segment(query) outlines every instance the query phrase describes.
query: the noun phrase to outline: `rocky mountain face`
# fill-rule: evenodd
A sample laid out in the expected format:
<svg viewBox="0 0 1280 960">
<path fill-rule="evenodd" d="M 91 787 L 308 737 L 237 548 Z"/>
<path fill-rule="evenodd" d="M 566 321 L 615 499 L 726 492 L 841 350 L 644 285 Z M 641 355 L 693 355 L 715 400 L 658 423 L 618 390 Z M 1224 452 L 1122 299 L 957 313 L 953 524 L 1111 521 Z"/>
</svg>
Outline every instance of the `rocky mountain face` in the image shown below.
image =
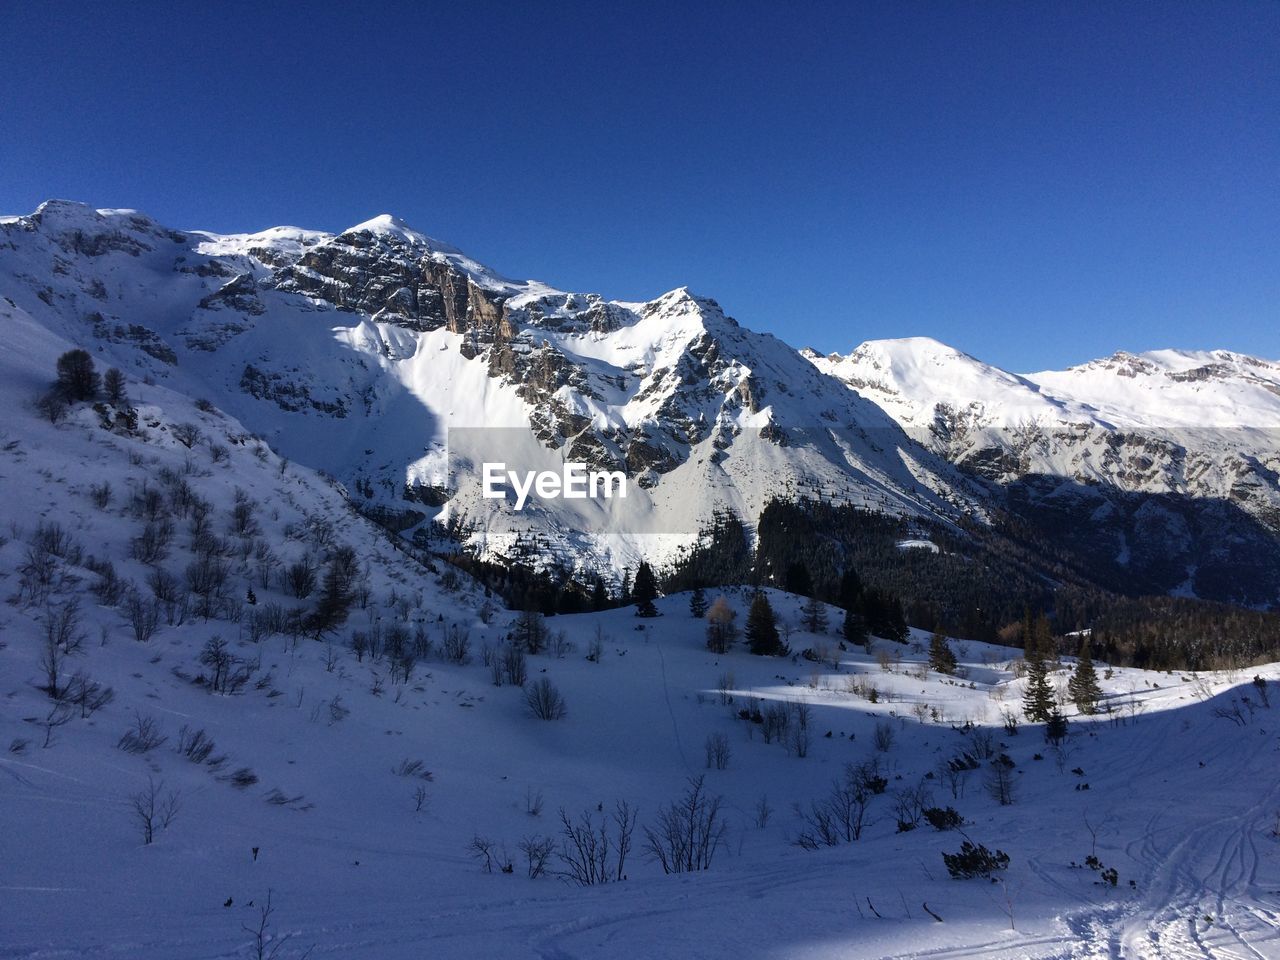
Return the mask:
<svg viewBox="0 0 1280 960">
<path fill-rule="evenodd" d="M 550 551 L 588 565 L 621 567 L 642 554 L 658 560 L 690 542 L 715 513 L 730 510 L 750 523 L 771 497 L 817 492 L 903 515 L 953 517 L 982 511 L 960 472 L 909 439 L 891 418 L 774 338 L 743 329 L 713 301 L 680 288 L 648 302 L 627 303 L 506 279 L 460 252 L 384 215 L 333 236 L 289 227 L 232 236 L 167 229 L 141 214 L 52 201 L 31 215 L 0 220 L 0 293 L 16 308 L 137 377 L 151 377 L 229 411 L 286 455 L 340 478 L 354 498 L 402 530 L 422 521 L 439 505 L 494 532 L 474 489 L 458 482 L 463 431 L 471 431 L 503 457 L 551 467 L 566 459 L 628 474 L 634 485 L 625 503 L 547 504 L 525 518 L 504 517 L 510 533 L 538 536 Z"/>
<path fill-rule="evenodd" d="M 521 539 L 582 566 L 622 568 L 642 555 L 661 562 L 689 545 L 715 514 L 732 510 L 750 526 L 771 497 L 819 496 L 924 521 L 990 520 L 994 509 L 1037 523 L 1146 586 L 1190 592 L 1206 589 L 1237 556 L 1213 531 L 1232 530 L 1239 544 L 1274 537 L 1279 511 L 1275 427 L 1280 426 L 1280 368 L 1266 361 L 1224 353 L 1122 355 L 1059 373 L 1012 375 L 926 339 L 866 343 L 848 356 L 820 357 L 740 326 L 714 301 L 679 288 L 647 302 L 623 302 L 509 278 L 386 215 L 334 235 L 287 226 L 238 236 L 170 229 L 139 213 L 51 200 L 29 216 L 0 218 L 0 309 L 24 314 L 137 378 L 150 378 L 229 412 L 286 456 L 334 475 L 365 510 L 406 535 L 426 528 L 439 507 L 481 551 L 500 552 Z M 633 484 L 626 502 L 544 503 L 523 517 L 499 516 L 460 475 L 491 455 L 544 468 L 569 460 L 627 473 Z M 1208 521 L 1210 503 L 1228 518 Z"/>
</svg>

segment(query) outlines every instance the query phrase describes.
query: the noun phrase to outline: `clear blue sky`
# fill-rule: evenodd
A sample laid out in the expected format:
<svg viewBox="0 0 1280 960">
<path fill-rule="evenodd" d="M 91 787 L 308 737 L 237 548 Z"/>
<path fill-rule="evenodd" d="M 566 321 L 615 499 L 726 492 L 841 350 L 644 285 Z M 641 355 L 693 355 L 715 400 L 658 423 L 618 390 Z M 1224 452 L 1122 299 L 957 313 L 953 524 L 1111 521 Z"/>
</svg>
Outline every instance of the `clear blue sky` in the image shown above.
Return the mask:
<svg viewBox="0 0 1280 960">
<path fill-rule="evenodd" d="M 50 195 L 141 209 L 176 227 L 237 231 L 284 223 L 334 230 L 389 211 L 508 274 L 627 299 L 647 298 L 681 284 L 718 299 L 732 316 L 796 344 L 844 352 L 866 338 L 929 334 L 1006 367 L 1028 371 L 1125 349 L 1222 346 L 1280 358 L 1280 3 L 674 3 L 24 3 L 0 0 L 0 213 L 26 213 Z"/>
</svg>

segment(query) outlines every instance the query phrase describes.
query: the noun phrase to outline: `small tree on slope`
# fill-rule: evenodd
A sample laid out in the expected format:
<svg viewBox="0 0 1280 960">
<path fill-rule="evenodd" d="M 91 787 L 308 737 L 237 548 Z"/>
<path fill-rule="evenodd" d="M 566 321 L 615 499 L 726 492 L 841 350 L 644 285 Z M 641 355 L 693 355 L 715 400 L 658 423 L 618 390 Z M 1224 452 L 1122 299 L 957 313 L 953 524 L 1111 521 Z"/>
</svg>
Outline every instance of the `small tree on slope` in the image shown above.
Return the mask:
<svg viewBox="0 0 1280 960">
<path fill-rule="evenodd" d="M 1069 695 L 1081 713 L 1086 715 L 1093 714 L 1101 697 L 1101 690 L 1092 661 L 1089 641 L 1087 636 L 1082 642 L 1077 664 L 1074 672 L 1068 684 Z"/>
<path fill-rule="evenodd" d="M 1048 722 L 1054 708 L 1053 692 L 1047 677 L 1047 665 L 1044 660 L 1038 658 L 1027 662 L 1028 680 L 1023 705 L 1025 715 L 1031 722 Z"/>
<path fill-rule="evenodd" d="M 75 349 L 62 354 L 56 362 L 57 378 L 55 389 L 63 398 L 70 402 L 92 400 L 97 396 L 100 386 L 100 378 L 95 369 L 91 355 L 83 349 Z"/>
<path fill-rule="evenodd" d="M 825 633 L 827 628 L 827 620 L 826 603 L 815 597 L 809 597 L 803 607 L 803 621 L 806 631 L 817 634 Z"/>
<path fill-rule="evenodd" d="M 750 651 L 757 655 L 779 655 L 785 652 L 783 648 L 776 624 L 776 617 L 766 596 L 762 590 L 755 595 L 749 611 L 745 631 Z"/>
<path fill-rule="evenodd" d="M 929 663 L 931 668 L 940 673 L 949 675 L 954 674 L 957 668 L 957 660 L 948 643 L 945 636 L 940 632 L 935 632 L 930 639 Z"/>
<path fill-rule="evenodd" d="M 638 568 L 632 590 L 637 609 L 636 615 L 642 617 L 657 617 L 657 611 L 653 603 L 657 595 L 656 582 L 651 568 L 647 562 L 642 561 Z"/>
</svg>

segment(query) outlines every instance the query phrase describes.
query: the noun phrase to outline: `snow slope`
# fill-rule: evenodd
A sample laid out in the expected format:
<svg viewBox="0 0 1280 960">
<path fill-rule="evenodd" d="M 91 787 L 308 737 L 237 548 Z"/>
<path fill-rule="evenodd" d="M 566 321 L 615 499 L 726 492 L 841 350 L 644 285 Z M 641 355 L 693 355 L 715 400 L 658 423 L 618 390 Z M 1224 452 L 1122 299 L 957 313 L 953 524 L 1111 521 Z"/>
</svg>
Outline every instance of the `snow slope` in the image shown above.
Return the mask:
<svg viewBox="0 0 1280 960">
<path fill-rule="evenodd" d="M 549 676 L 567 698 L 568 716 L 549 723 L 527 717 L 519 687 L 494 686 L 481 652 L 507 635 L 512 615 L 487 616 L 481 595 L 416 565 L 350 509 L 331 483 L 256 446 L 236 421 L 159 386 L 129 382 L 142 427 L 136 437 L 105 430 L 83 405 L 56 426 L 38 417 L 27 400 L 67 343 L 9 307 L 0 396 L 9 412 L 0 441 L 0 581 L 10 602 L 0 609 L 0 813 L 5 825 L 0 873 L 0 958 L 247 958 L 267 894 L 274 910 L 267 927 L 282 957 L 594 957 L 1279 956 L 1275 820 L 1278 668 L 1264 667 L 1274 706 L 1261 708 L 1249 674 L 1167 675 L 1119 668 L 1102 680 L 1111 714 L 1073 720 L 1068 746 L 1055 753 L 1032 725 L 1009 737 L 1001 718 L 1021 700 L 1012 649 L 956 643 L 966 676 L 955 680 L 921 669 L 926 637 L 902 646 L 878 640 L 871 655 L 800 630 L 800 599 L 769 591 L 795 650 L 813 650 L 814 660 L 709 654 L 683 595 L 659 600 L 660 618 L 641 622 L 627 609 L 550 620 L 564 640 L 529 660 L 531 680 Z M 142 525 L 130 498 L 166 481 L 167 469 L 212 503 L 213 529 L 235 543 L 225 525 L 240 487 L 256 505 L 257 534 L 280 566 L 311 550 L 324 527 L 367 562 L 371 596 L 330 643 L 276 634 L 253 641 L 246 620 L 190 618 L 136 641 L 121 610 L 99 601 L 88 557 L 111 560 L 119 576 L 143 587 L 155 568 L 181 576 L 191 555 L 184 527 L 164 560 L 147 566 L 129 555 Z M 641 825 L 621 883 L 583 889 L 550 876 L 529 880 L 517 845 L 528 836 L 558 837 L 558 809 L 575 818 L 618 800 L 634 805 Z M 727 838 L 706 873 L 665 876 L 643 849 L 642 831 L 695 774 L 723 799 Z M 846 764 L 875 760 L 888 781 L 858 841 L 810 852 L 793 844 L 802 825 L 793 806 L 818 799 Z M 921 827 L 897 833 L 894 793 L 918 785 L 965 816 L 964 835 L 1010 854 L 1004 885 L 947 878 L 940 853 L 957 850 L 962 836 Z M 63 666 L 115 692 L 101 709 L 46 729 L 53 705 L 40 686 L 43 625 L 77 599 L 83 640 Z M 421 625 L 434 646 L 405 683 L 343 645 L 351 630 Z M 82 551 L 63 550 L 46 605 L 21 591 L 33 532 L 55 521 Z M 981 769 L 950 785 L 939 764 L 991 748 L 1016 761 L 1015 803 L 1002 807 L 984 792 Z M 781 702 L 807 705 L 811 738 L 803 758 L 736 715 L 741 708 Z M 222 696 L 195 682 L 200 649 L 216 634 L 257 671 L 240 693 Z M 178 815 L 145 846 L 129 802 L 152 781 L 180 794 Z M 232 551 L 233 584 L 254 586 L 257 608 L 299 603 Z M 166 741 L 140 755 L 117 746 L 139 716 L 151 718 Z M 481 835 L 512 857 L 513 874 L 485 873 L 468 848 Z M 193 763 L 176 750 L 182 730 L 204 730 L 217 744 L 207 763 Z M 445 661 L 439 642 L 454 625 L 470 636 L 471 662 Z M 731 751 L 727 769 L 706 769 L 705 739 L 722 733 Z M 1092 852 L 1120 875 L 1114 889 L 1081 862 Z M 206 439 L 188 449 L 173 433 L 178 423 L 196 422 Z M 743 618 L 749 593 L 731 588 L 725 594 Z M 247 767 L 258 781 L 237 788 L 229 775 Z M 107 506 L 94 505 L 91 486 L 111 485 Z M 877 723 L 892 731 L 888 750 L 875 748 Z M 419 759 L 431 778 L 395 773 Z M 599 635 L 598 663 L 584 656 Z"/>
</svg>

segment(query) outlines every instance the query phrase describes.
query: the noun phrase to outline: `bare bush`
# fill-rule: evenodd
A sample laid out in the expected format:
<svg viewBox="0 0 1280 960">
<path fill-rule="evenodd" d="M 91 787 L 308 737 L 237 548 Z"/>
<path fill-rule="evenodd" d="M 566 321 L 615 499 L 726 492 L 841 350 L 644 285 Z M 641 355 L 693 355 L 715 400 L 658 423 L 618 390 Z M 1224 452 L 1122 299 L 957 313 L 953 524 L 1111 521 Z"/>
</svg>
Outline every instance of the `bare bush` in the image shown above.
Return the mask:
<svg viewBox="0 0 1280 960">
<path fill-rule="evenodd" d="M 790 710 L 790 717 L 785 742 L 788 752 L 799 758 L 807 757 L 812 741 L 811 727 L 812 709 L 810 704 L 799 702 L 789 704 Z"/>
<path fill-rule="evenodd" d="M 172 436 L 180 443 L 189 449 L 201 440 L 203 435 L 199 427 L 192 423 L 186 422 L 173 425 L 171 432 Z"/>
<path fill-rule="evenodd" d="M 110 704 L 114 699 L 114 690 L 110 687 L 106 687 L 77 670 L 66 687 L 65 696 L 66 702 L 79 707 L 81 719 L 87 719 L 98 710 Z"/>
<path fill-rule="evenodd" d="M 317 573 L 315 567 L 308 558 L 304 558 L 288 566 L 284 573 L 284 585 L 293 597 L 300 599 L 307 599 L 314 591 L 317 584 Z"/>
<path fill-rule="evenodd" d="M 632 846 L 632 838 L 638 814 L 626 802 L 617 802 L 612 813 L 606 816 L 602 813 L 598 822 L 589 811 L 585 811 L 574 822 L 564 809 L 560 809 L 561 843 L 557 856 L 562 867 L 556 872 L 564 878 L 583 886 L 600 885 L 625 879 L 625 865 Z"/>
<path fill-rule="evenodd" d="M 227 782 L 229 782 L 232 786 L 242 790 L 252 786 L 259 782 L 259 779 L 252 769 L 247 767 L 242 767 L 223 778 Z"/>
<path fill-rule="evenodd" d="M 527 876 L 531 879 L 537 879 L 544 875 L 555 847 L 553 838 L 538 835 L 532 835 L 521 840 L 517 847 L 525 856 Z"/>
<path fill-rule="evenodd" d="M 137 590 L 132 590 L 128 596 L 125 605 L 125 612 L 136 641 L 140 643 L 148 642 L 152 637 L 159 624 L 161 605 L 158 599 L 145 600 Z"/>
<path fill-rule="evenodd" d="M 877 783 L 883 783 L 873 765 L 845 764 L 843 776 L 833 782 L 826 798 L 811 802 L 806 809 L 797 804 L 795 810 L 803 825 L 794 842 L 805 849 L 816 849 L 821 846 L 835 846 L 843 842 L 858 841 L 867 822 L 868 809 L 877 791 Z"/>
<path fill-rule="evenodd" d="M 706 765 L 708 769 L 714 768 L 721 771 L 728 767 L 731 753 L 728 737 L 723 733 L 712 733 L 707 736 L 704 747 L 706 758 Z"/>
<path fill-rule="evenodd" d="M 706 870 L 710 868 L 716 852 L 724 841 L 727 824 L 720 812 L 722 797 L 709 795 L 704 788 L 704 776 L 689 778 L 687 789 L 683 797 L 660 809 L 658 816 L 653 825 L 645 828 L 646 848 L 650 856 L 659 863 L 666 874 Z"/>
<path fill-rule="evenodd" d="M 564 698 L 548 678 L 542 677 L 526 688 L 525 698 L 526 706 L 533 717 L 543 720 L 561 720 L 568 714 Z"/>
<path fill-rule="evenodd" d="M 160 731 L 159 725 L 155 718 L 135 710 L 135 718 L 133 726 L 122 735 L 117 744 L 118 748 L 134 754 L 144 754 L 158 747 L 168 740 Z"/>
<path fill-rule="evenodd" d="M 496 656 L 496 660 L 500 668 L 502 677 L 507 684 L 524 687 L 528 677 L 527 656 L 524 649 L 513 643 L 505 646 Z"/>
<path fill-rule="evenodd" d="M 176 748 L 177 752 L 193 763 L 202 764 L 206 762 L 215 747 L 215 742 L 203 729 L 192 731 L 185 725 L 181 728 Z"/>
<path fill-rule="evenodd" d="M 145 564 L 154 564 L 165 558 L 174 533 L 173 524 L 167 517 L 145 523 L 142 533 L 131 541 L 131 553 L 134 558 Z"/>
<path fill-rule="evenodd" d="M 144 846 L 153 842 L 157 830 L 166 829 L 172 824 L 180 809 L 180 794 L 176 791 L 164 791 L 164 781 L 158 783 L 149 777 L 147 788 L 130 796 L 131 806 L 142 833 Z"/>
<path fill-rule="evenodd" d="M 392 773 L 398 777 L 415 778 L 430 781 L 434 780 L 434 775 L 426 766 L 423 760 L 405 758 L 397 765 L 392 768 Z"/>
<path fill-rule="evenodd" d="M 468 632 L 453 624 L 444 630 L 441 646 L 441 652 L 445 660 L 452 663 L 461 665 L 469 662 L 470 638 Z"/>
<path fill-rule="evenodd" d="M 895 739 L 895 732 L 891 724 L 886 722 L 877 722 L 873 734 L 873 744 L 878 751 L 887 752 L 891 750 Z"/>
</svg>

